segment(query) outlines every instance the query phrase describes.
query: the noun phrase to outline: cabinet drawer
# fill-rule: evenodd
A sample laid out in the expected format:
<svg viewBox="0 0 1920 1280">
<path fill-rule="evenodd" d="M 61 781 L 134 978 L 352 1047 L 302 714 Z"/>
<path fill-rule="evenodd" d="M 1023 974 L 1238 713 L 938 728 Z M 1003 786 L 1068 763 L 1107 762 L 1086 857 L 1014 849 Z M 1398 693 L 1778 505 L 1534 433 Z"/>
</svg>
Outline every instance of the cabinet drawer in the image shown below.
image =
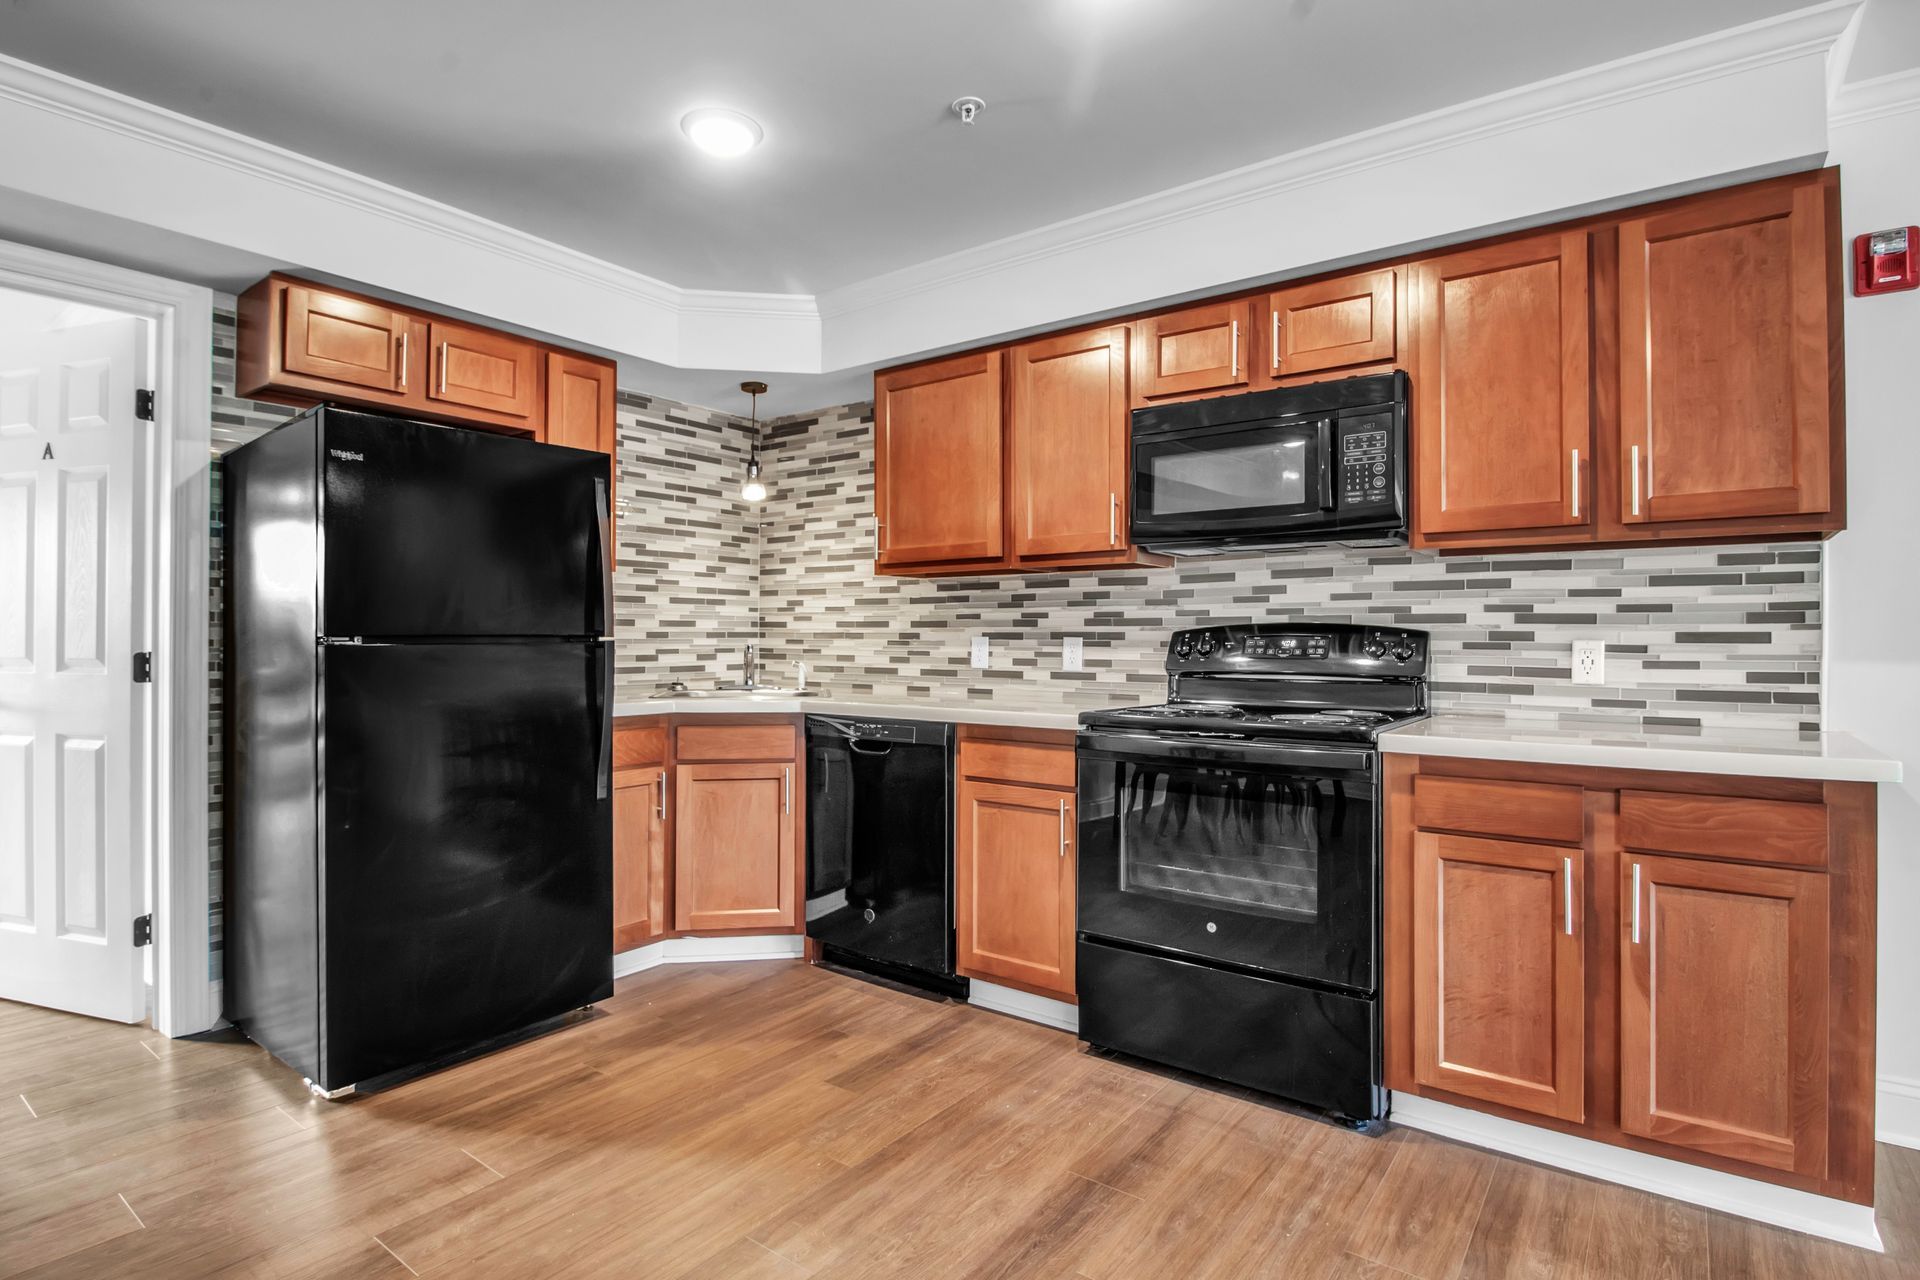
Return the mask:
<svg viewBox="0 0 1920 1280">
<path fill-rule="evenodd" d="M 1415 778 L 1414 797 L 1415 825 L 1425 829 L 1466 832 L 1567 844 L 1581 844 L 1584 838 L 1584 793 L 1580 788 L 1560 785 L 1424 776 Z"/>
<path fill-rule="evenodd" d="M 676 730 L 675 761 L 757 761 L 793 759 L 796 751 L 794 727 L 786 724 L 758 725 L 681 725 Z"/>
<path fill-rule="evenodd" d="M 962 744 L 960 755 L 961 776 L 972 779 L 996 780 L 1043 787 L 1074 788 L 1076 781 L 1075 753 L 1071 748 L 1009 742 L 974 741 Z"/>
<path fill-rule="evenodd" d="M 630 727 L 616 723 L 613 746 L 613 762 L 616 769 L 635 766 L 657 765 L 665 759 L 665 729 L 658 725 L 638 725 Z"/>
<path fill-rule="evenodd" d="M 1624 790 L 1620 795 L 1619 840 L 1626 849 L 1699 855 L 1755 863 L 1823 867 L 1828 863 L 1827 810 L 1822 804 L 1735 797 Z"/>
</svg>

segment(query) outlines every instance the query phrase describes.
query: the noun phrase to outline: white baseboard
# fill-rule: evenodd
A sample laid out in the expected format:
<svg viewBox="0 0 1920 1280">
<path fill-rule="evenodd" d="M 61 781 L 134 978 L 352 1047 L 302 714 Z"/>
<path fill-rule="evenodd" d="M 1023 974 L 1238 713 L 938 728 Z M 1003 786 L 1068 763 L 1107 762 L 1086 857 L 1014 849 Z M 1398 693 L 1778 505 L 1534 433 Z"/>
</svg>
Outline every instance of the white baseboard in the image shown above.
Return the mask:
<svg viewBox="0 0 1920 1280">
<path fill-rule="evenodd" d="M 986 1009 L 1031 1021 L 1072 1033 L 1078 1033 L 1078 1009 L 1075 1005 L 992 983 L 973 977 L 969 982 L 969 1002 Z"/>
<path fill-rule="evenodd" d="M 1920 1080 L 1882 1075 L 1877 1082 L 1876 1117 L 1876 1139 L 1882 1142 L 1920 1150 Z"/>
<path fill-rule="evenodd" d="M 618 979 L 665 964 L 800 958 L 803 953 L 805 939 L 799 935 L 756 935 L 732 937 L 687 937 L 667 939 L 617 954 L 613 958 L 613 976 Z"/>
<path fill-rule="evenodd" d="M 1699 1167 L 1542 1128 L 1419 1097 L 1394 1093 L 1391 1120 L 1407 1127 L 1573 1172 L 1781 1227 L 1884 1253 L 1872 1208 Z"/>
</svg>

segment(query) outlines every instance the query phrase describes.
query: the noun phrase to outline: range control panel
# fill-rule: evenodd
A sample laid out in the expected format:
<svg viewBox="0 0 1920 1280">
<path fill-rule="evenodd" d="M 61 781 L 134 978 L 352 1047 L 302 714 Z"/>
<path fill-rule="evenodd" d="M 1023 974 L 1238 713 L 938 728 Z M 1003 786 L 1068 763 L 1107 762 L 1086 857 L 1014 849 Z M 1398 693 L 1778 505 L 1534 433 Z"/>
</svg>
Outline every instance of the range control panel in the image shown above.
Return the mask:
<svg viewBox="0 0 1920 1280">
<path fill-rule="evenodd" d="M 1348 508 L 1371 505 L 1391 505 L 1394 500 L 1391 482 L 1391 472 L 1394 465 L 1391 416 L 1382 414 L 1376 417 L 1342 420 L 1341 428 L 1339 467 L 1341 505 Z"/>
<path fill-rule="evenodd" d="M 1176 632 L 1169 644 L 1166 665 L 1170 673 L 1301 674 L 1405 678 L 1425 675 L 1428 653 L 1426 632 L 1416 630 L 1332 623 L 1310 625 L 1274 623 L 1209 625 Z"/>
</svg>

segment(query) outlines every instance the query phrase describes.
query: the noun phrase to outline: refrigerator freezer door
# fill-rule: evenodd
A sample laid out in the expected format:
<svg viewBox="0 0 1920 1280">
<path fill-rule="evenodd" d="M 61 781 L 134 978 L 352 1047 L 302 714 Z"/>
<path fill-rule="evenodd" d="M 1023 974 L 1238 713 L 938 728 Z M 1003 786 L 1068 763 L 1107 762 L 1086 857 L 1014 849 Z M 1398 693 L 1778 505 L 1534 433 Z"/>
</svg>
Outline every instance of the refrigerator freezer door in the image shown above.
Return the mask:
<svg viewBox="0 0 1920 1280">
<path fill-rule="evenodd" d="M 610 709 L 606 647 L 595 642 L 326 645 L 323 662 L 322 968 L 324 973 L 323 1085 L 330 1089 L 441 1058 L 611 995 L 611 806 L 605 729 Z"/>
<path fill-rule="evenodd" d="M 471 430 L 323 409 L 319 462 L 324 476 L 322 634 L 334 638 L 597 636 L 610 634 L 606 591 L 607 455 Z"/>
</svg>

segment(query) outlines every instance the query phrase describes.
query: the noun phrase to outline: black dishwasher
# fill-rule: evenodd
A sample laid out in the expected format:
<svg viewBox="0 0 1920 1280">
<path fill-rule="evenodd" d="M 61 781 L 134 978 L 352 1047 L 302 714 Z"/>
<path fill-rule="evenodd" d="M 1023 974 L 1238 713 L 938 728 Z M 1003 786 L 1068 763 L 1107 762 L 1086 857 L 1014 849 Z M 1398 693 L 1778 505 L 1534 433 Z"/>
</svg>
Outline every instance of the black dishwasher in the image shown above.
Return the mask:
<svg viewBox="0 0 1920 1280">
<path fill-rule="evenodd" d="M 904 720 L 870 720 L 815 715 L 806 718 L 808 799 L 806 916 L 808 936 L 821 944 L 825 960 L 948 994 L 964 994 L 967 983 L 954 975 L 952 725 Z"/>
</svg>

